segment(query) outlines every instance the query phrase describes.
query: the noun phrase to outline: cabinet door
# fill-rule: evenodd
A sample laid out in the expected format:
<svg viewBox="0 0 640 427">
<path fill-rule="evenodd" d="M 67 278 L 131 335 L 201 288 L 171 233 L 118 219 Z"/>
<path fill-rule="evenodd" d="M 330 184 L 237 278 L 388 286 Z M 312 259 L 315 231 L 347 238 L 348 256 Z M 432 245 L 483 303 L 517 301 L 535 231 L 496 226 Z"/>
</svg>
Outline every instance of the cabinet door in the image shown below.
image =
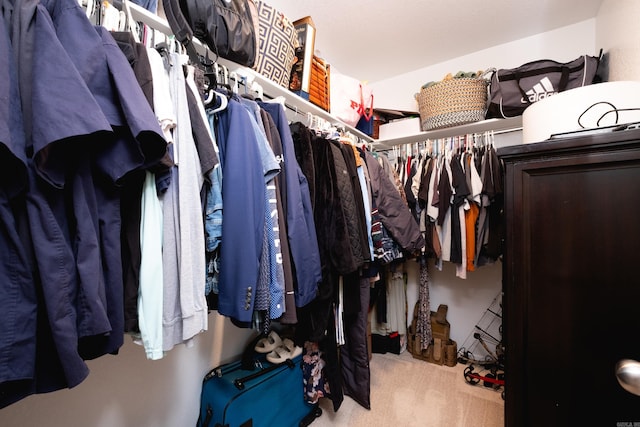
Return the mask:
<svg viewBox="0 0 640 427">
<path fill-rule="evenodd" d="M 577 143 L 572 150 L 542 151 L 519 158 L 515 156 L 505 160 L 506 178 L 506 244 L 504 269 L 504 325 L 506 352 L 505 420 L 508 426 L 572 426 L 585 425 L 614 426 L 629 422 L 640 422 L 640 397 L 627 392 L 617 383 L 614 366 L 621 358 L 640 359 L 640 149 L 637 143 L 625 145 L 619 149 L 590 149 L 586 140 L 583 151 Z"/>
</svg>

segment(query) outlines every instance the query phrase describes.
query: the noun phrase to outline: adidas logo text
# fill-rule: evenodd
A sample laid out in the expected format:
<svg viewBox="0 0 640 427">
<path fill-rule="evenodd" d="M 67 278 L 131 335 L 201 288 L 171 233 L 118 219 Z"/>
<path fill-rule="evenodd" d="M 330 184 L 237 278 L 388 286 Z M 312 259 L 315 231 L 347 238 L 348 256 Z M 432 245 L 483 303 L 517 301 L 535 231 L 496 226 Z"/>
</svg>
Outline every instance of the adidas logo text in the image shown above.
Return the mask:
<svg viewBox="0 0 640 427">
<path fill-rule="evenodd" d="M 558 93 L 554 88 L 551 82 L 548 77 L 544 77 L 528 91 L 526 93 L 528 101 L 521 97 L 521 103 L 525 104 L 532 103 L 536 102 L 547 97 L 554 95 Z"/>
</svg>

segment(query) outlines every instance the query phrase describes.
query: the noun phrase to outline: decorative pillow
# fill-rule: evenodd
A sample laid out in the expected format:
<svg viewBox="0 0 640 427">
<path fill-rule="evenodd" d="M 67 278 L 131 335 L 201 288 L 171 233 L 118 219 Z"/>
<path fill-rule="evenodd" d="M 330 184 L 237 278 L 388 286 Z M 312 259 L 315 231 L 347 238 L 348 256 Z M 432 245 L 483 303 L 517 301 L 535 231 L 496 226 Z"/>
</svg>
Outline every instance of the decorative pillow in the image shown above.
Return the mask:
<svg viewBox="0 0 640 427">
<path fill-rule="evenodd" d="M 261 74 L 280 85 L 284 87 L 288 87 L 291 69 L 295 60 L 295 49 L 298 44 L 297 34 L 292 22 L 283 14 L 271 6 L 264 2 L 258 0 L 257 4 L 259 28 L 259 39 L 258 60 L 255 69 Z"/>
</svg>

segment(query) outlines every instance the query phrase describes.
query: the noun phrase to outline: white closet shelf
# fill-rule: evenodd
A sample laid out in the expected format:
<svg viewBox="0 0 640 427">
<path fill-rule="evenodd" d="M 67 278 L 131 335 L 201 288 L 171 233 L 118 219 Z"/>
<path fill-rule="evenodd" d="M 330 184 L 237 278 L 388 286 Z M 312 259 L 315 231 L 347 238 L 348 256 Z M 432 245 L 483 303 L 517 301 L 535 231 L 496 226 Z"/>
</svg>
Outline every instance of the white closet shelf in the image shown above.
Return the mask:
<svg viewBox="0 0 640 427">
<path fill-rule="evenodd" d="M 488 131 L 492 131 L 496 134 L 519 131 L 522 129 L 522 116 L 518 116 L 513 118 L 501 119 L 490 119 L 457 126 L 421 132 L 414 134 L 399 137 L 374 140 L 373 147 L 378 150 L 386 150 L 396 146 L 455 136 L 478 133 L 482 133 Z"/>
<path fill-rule="evenodd" d="M 353 127 L 345 124 L 331 114 L 274 82 L 261 74 L 255 70 L 243 66 L 223 58 L 218 58 L 216 62 L 226 67 L 230 71 L 236 72 L 240 76 L 247 77 L 247 83 L 250 84 L 254 81 L 262 86 L 264 95 L 273 98 L 283 97 L 287 107 L 303 116 L 310 113 L 327 121 L 333 125 L 339 127 L 364 140 L 370 143 L 374 141 L 373 138 Z M 131 11 L 132 18 L 136 21 L 142 22 L 148 25 L 152 28 L 167 34 L 172 34 L 172 31 L 167 21 L 159 16 L 129 1 L 128 5 Z M 197 51 L 204 57 L 208 49 L 198 40 L 194 38 L 193 41 Z M 209 52 L 209 58 L 215 56 Z"/>
<path fill-rule="evenodd" d="M 336 126 L 344 129 L 354 135 L 368 142 L 374 142 L 374 139 L 357 129 L 342 122 L 333 115 L 283 87 L 254 70 L 247 67 L 243 67 L 236 64 L 223 58 L 220 58 L 216 61 L 227 67 L 230 71 L 234 71 L 240 76 L 246 76 L 250 87 L 251 82 L 255 81 L 262 87 L 265 94 L 272 98 L 276 98 L 280 96 L 284 97 L 286 105 L 292 110 L 303 116 L 308 113 L 321 118 Z"/>
</svg>

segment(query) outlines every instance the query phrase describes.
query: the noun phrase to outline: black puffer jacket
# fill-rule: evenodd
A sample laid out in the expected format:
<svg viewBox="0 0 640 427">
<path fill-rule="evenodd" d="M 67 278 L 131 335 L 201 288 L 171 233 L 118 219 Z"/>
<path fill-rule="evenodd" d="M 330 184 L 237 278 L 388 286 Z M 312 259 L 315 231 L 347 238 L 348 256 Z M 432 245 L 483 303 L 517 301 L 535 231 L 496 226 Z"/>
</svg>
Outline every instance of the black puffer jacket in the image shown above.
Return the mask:
<svg viewBox="0 0 640 427">
<path fill-rule="evenodd" d="M 353 272 L 363 266 L 365 262 L 370 260 L 362 192 L 359 184 L 353 148 L 338 141 L 329 141 L 333 154 L 335 174 L 338 193 L 337 194 L 339 211 L 336 213 L 344 219 L 346 236 L 340 247 L 346 247 L 347 251 L 343 250 L 334 254 L 333 263 L 339 273 L 345 275 Z M 347 252 L 354 266 L 347 269 L 339 267 L 344 261 Z"/>
</svg>

